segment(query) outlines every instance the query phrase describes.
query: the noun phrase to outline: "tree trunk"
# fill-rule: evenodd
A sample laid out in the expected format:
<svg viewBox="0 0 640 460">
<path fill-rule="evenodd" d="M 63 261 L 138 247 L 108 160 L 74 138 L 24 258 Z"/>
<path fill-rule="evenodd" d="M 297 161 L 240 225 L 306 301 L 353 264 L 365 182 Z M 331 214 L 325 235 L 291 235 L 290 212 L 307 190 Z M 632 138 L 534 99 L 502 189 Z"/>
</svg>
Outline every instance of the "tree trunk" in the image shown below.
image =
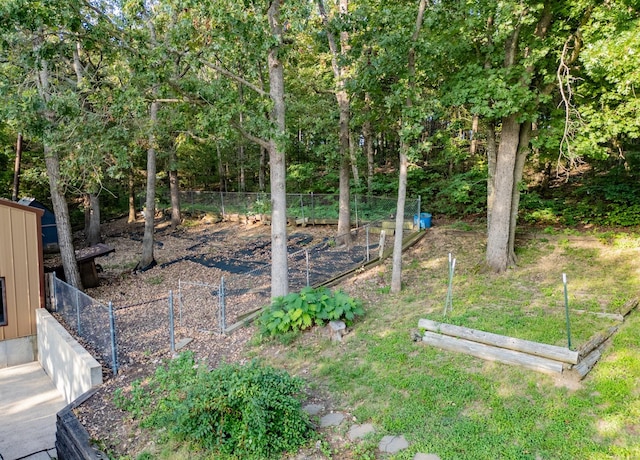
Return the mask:
<svg viewBox="0 0 640 460">
<path fill-rule="evenodd" d="M 398 195 L 396 211 L 396 217 L 394 242 L 391 288 L 391 292 L 396 293 L 401 292 L 402 278 L 402 251 L 404 219 L 404 211 L 406 198 L 407 176 L 408 162 L 407 151 L 408 147 L 406 143 L 402 142 L 400 150 L 400 165 L 399 172 Z"/>
<path fill-rule="evenodd" d="M 476 155 L 478 148 L 478 144 L 479 122 L 479 115 L 475 114 L 472 117 L 472 137 L 470 147 L 470 155 Z"/>
<path fill-rule="evenodd" d="M 156 139 L 155 130 L 157 126 L 159 103 L 156 101 L 152 101 L 150 107 L 150 131 L 148 139 L 149 144 L 147 152 L 147 178 L 146 203 L 144 215 L 145 221 L 143 241 L 142 256 L 136 268 L 140 270 L 145 270 L 153 267 L 156 263 L 154 256 L 154 231 L 155 209 L 156 173 Z"/>
<path fill-rule="evenodd" d="M 340 131 L 339 135 L 340 141 L 340 159 L 339 182 L 339 212 L 337 234 L 337 243 L 347 245 L 351 242 L 350 225 L 350 182 L 349 131 L 349 99 L 346 91 L 342 90 L 335 95 L 338 98 Z"/>
<path fill-rule="evenodd" d="M 16 155 L 14 167 L 14 177 L 12 193 L 12 201 L 18 201 L 20 172 L 22 152 L 23 138 L 21 133 L 18 133 L 16 145 Z"/>
<path fill-rule="evenodd" d="M 487 140 L 487 160 L 488 166 L 487 189 L 487 228 L 490 228 L 490 222 L 491 212 L 495 198 L 495 185 L 494 183 L 496 175 L 495 173 L 496 169 L 497 155 L 497 145 L 495 127 L 494 123 L 490 122 L 487 126 L 487 130 L 486 134 Z"/>
<path fill-rule="evenodd" d="M 218 163 L 218 169 L 220 181 L 220 191 L 225 192 L 225 194 L 227 190 L 226 185 L 226 179 L 224 170 L 224 166 L 222 160 L 221 150 L 219 144 L 219 142 L 216 142 L 216 147 Z"/>
<path fill-rule="evenodd" d="M 58 240 L 66 282 L 79 289 L 83 288 L 75 255 L 68 206 L 62 188 L 59 159 L 57 151 L 53 150 L 49 143 L 48 129 L 56 125 L 56 114 L 51 110 L 45 109 L 44 118 L 49 127 L 45 133 L 43 142 L 45 163 L 49 182 L 51 198 L 56 221 Z M 40 63 L 40 69 L 37 75 L 37 84 L 39 95 L 47 106 L 51 101 L 50 86 L 48 68 L 48 62 L 43 59 Z M 39 38 L 36 47 L 36 55 L 39 55 Z"/>
<path fill-rule="evenodd" d="M 129 172 L 128 185 L 129 192 L 128 200 L 129 210 L 127 223 L 132 223 L 136 221 L 136 201 L 135 184 L 134 171 L 132 167 Z"/>
<path fill-rule="evenodd" d="M 359 187 L 360 183 L 360 175 L 358 167 L 357 157 L 358 147 L 358 143 L 356 140 L 353 132 L 350 133 L 349 143 L 350 161 L 351 165 L 352 173 L 356 187 Z"/>
<path fill-rule="evenodd" d="M 238 148 L 238 156 L 239 178 L 239 192 L 246 192 L 245 167 L 245 147 L 241 144 Z"/>
<path fill-rule="evenodd" d="M 71 285 L 81 290 L 83 289 L 74 250 L 68 207 L 67 203 L 60 187 L 61 183 L 59 159 L 57 152 L 53 151 L 49 145 L 45 141 L 44 152 L 47 173 L 49 180 L 50 190 L 54 213 L 56 218 L 56 225 L 58 236 L 58 241 L 66 282 Z"/>
<path fill-rule="evenodd" d="M 331 54 L 331 61 L 336 87 L 336 96 L 339 112 L 339 144 L 340 166 L 339 173 L 339 210 L 337 234 L 337 243 L 349 245 L 351 240 L 350 227 L 350 151 L 349 147 L 350 133 L 350 103 L 349 96 L 345 88 L 345 69 L 340 66 L 339 58 L 348 50 L 348 36 L 347 32 L 341 32 L 340 37 L 341 50 L 339 52 L 335 36 L 329 23 L 323 0 L 318 0 L 318 7 L 325 29 Z M 348 11 L 348 0 L 339 0 L 339 10 L 341 15 L 346 15 Z"/>
<path fill-rule="evenodd" d="M 400 133 L 399 173 L 398 194 L 396 210 L 396 216 L 394 240 L 391 292 L 396 293 L 401 292 L 402 278 L 402 247 L 404 220 L 404 212 L 406 197 L 409 143 Z M 420 0 L 415 26 L 414 32 L 411 38 L 412 45 L 408 54 L 408 76 L 409 94 L 406 101 L 406 108 L 412 107 L 412 93 L 415 89 L 415 50 L 414 46 L 419 34 L 421 28 L 426 7 L 426 0 Z M 402 120 L 399 127 L 402 128 Z"/>
<path fill-rule="evenodd" d="M 266 155 L 267 149 L 260 145 L 260 161 L 258 178 L 259 182 L 259 190 L 264 193 L 266 186 L 265 182 L 266 170 Z"/>
<path fill-rule="evenodd" d="M 271 32 L 276 42 L 269 51 L 268 56 L 269 90 L 273 105 L 271 116 L 277 131 L 269 139 L 270 174 L 271 184 L 271 205 L 272 215 L 271 232 L 272 254 L 271 277 L 271 297 L 285 296 L 288 292 L 287 228 L 286 203 L 286 172 L 284 146 L 284 139 L 286 132 L 283 67 L 278 55 L 279 47 L 282 42 L 282 26 L 280 22 L 280 1 L 271 1 L 268 11 L 268 18 Z"/>
<path fill-rule="evenodd" d="M 85 232 L 87 243 L 92 246 L 102 242 L 101 231 L 100 203 L 97 195 L 93 193 L 88 193 L 88 222 L 86 223 Z"/>
<path fill-rule="evenodd" d="M 181 218 L 179 182 L 177 162 L 177 154 L 174 148 L 170 149 L 169 166 L 169 177 L 170 189 L 171 211 L 171 227 L 174 229 L 178 227 L 181 222 Z"/>
<path fill-rule="evenodd" d="M 512 194 L 511 213 L 509 244 L 509 258 L 516 264 L 517 258 L 515 254 L 515 236 L 520 198 L 520 186 L 522 179 L 524 167 L 529 151 L 529 143 L 531 138 L 532 126 L 531 122 L 525 122 L 521 124 L 519 138 L 519 142 L 514 173 L 514 185 Z"/>
<path fill-rule="evenodd" d="M 374 159 L 373 138 L 371 124 L 370 120 L 367 119 L 363 124 L 362 131 L 364 139 L 364 145 L 365 153 L 367 160 L 367 191 L 368 195 L 372 195 L 373 191 L 374 165 Z M 365 97 L 365 102 L 369 97 L 368 93 Z"/>
<path fill-rule="evenodd" d="M 517 120 L 518 114 L 514 114 L 508 117 L 503 118 L 502 123 L 501 139 L 498 149 L 494 176 L 492 180 L 494 185 L 493 192 L 494 196 L 488 221 L 488 231 L 486 260 L 489 267 L 496 272 L 501 272 L 507 269 L 509 265 L 515 263 L 510 245 L 511 228 L 514 218 L 512 218 L 514 193 L 519 193 L 514 189 L 521 178 L 516 176 L 517 172 L 518 153 L 521 149 L 520 142 L 521 125 Z"/>
</svg>

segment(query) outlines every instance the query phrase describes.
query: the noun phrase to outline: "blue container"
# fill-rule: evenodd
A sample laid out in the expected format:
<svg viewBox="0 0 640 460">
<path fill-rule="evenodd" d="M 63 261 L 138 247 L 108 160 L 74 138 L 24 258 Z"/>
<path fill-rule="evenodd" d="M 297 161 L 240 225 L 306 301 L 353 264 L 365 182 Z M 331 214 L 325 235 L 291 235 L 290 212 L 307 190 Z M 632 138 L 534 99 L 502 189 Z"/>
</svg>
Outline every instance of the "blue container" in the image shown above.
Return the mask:
<svg viewBox="0 0 640 460">
<path fill-rule="evenodd" d="M 414 226 L 418 226 L 419 224 L 419 228 L 420 230 L 424 229 L 432 227 L 431 226 L 432 215 L 429 213 L 420 213 L 420 215 L 415 214 L 414 217 Z"/>
</svg>

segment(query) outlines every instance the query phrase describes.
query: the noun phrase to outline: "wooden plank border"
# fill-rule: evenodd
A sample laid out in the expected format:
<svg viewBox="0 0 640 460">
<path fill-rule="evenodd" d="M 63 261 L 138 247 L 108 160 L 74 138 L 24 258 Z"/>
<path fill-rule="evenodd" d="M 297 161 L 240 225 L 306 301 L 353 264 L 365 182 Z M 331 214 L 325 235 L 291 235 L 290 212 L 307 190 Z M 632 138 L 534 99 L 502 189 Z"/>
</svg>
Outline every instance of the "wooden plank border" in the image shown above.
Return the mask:
<svg viewBox="0 0 640 460">
<path fill-rule="evenodd" d="M 434 321 L 426 319 L 419 319 L 418 327 L 428 331 L 442 334 L 448 336 L 460 338 L 479 343 L 500 348 L 507 349 L 545 358 L 570 364 L 577 364 L 579 359 L 579 353 L 566 348 L 529 341 L 468 328 Z"/>
</svg>

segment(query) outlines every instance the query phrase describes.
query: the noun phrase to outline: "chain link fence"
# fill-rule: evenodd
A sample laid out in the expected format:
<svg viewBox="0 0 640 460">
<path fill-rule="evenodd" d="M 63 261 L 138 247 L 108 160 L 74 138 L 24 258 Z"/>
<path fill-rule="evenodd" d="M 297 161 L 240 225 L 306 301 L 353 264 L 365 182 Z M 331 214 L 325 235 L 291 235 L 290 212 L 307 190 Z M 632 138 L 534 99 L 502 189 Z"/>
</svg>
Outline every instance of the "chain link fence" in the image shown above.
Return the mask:
<svg viewBox="0 0 640 460">
<path fill-rule="evenodd" d="M 216 285 L 190 281 L 178 280 L 178 311 L 177 315 L 178 323 L 181 327 L 202 332 L 216 332 L 220 333 L 224 332 L 225 326 L 224 297 L 224 279 L 221 277 L 220 284 Z"/>
<path fill-rule="evenodd" d="M 115 317 L 112 304 L 99 302 L 79 290 L 56 277 L 54 272 L 52 283 L 53 290 L 52 309 L 62 320 L 70 331 L 74 331 L 80 338 L 84 339 L 93 352 L 116 374 L 118 369 L 116 332 L 115 327 Z"/>
<path fill-rule="evenodd" d="M 185 211 L 217 214 L 223 218 L 231 215 L 254 216 L 266 216 L 270 214 L 271 198 L 269 193 L 260 192 L 256 193 L 196 191 L 180 191 L 181 208 Z M 334 194 L 318 194 L 311 193 L 307 194 L 286 194 L 287 210 L 287 218 L 301 224 L 329 224 L 337 222 L 339 215 L 339 196 Z M 351 224 L 356 227 L 372 222 L 395 218 L 397 203 L 396 198 L 352 194 L 350 198 Z M 415 215 L 420 213 L 420 198 L 406 201 L 404 213 L 405 217 L 411 219 Z M 168 197 L 163 197 L 157 205 L 161 208 L 168 206 Z"/>
<path fill-rule="evenodd" d="M 52 273 L 52 309 L 67 329 L 76 334 L 91 351 L 94 356 L 99 359 L 116 374 L 121 365 L 131 364 L 139 360 L 140 356 L 157 352 L 159 343 L 171 352 L 175 352 L 175 324 L 173 294 L 170 290 L 168 296 L 134 304 L 115 306 L 110 302 L 106 303 L 95 300 L 76 288 L 59 279 Z"/>
<path fill-rule="evenodd" d="M 136 362 L 144 356 L 166 349 L 174 353 L 176 327 L 183 335 L 192 332 L 225 333 L 244 321 L 250 315 L 271 302 L 271 251 L 269 238 L 262 238 L 238 248 L 233 257 L 224 261 L 228 268 L 214 284 L 200 282 L 196 280 L 179 280 L 174 313 L 174 299 L 171 290 L 167 296 L 134 304 L 113 306 L 111 302 L 99 302 L 57 278 L 53 278 L 53 309 L 70 330 L 75 332 L 116 375 L 119 366 Z M 288 274 L 290 291 L 295 292 L 306 286 L 317 286 L 382 256 L 383 251 L 393 247 L 396 203 L 394 199 L 353 195 L 352 202 L 353 229 L 346 235 L 334 235 L 317 238 L 302 229 L 289 232 Z M 218 212 L 223 215 L 234 213 L 245 215 L 269 213 L 269 194 L 249 193 L 182 192 L 182 206 L 205 212 Z M 337 195 L 291 194 L 287 196 L 289 218 L 304 226 L 323 223 L 336 223 L 338 216 L 338 199 Z M 408 200 L 403 214 L 405 223 L 403 234 L 419 231 L 417 219 L 420 214 L 420 200 Z M 188 249 L 197 251 L 214 242 L 229 245 L 228 241 L 217 241 L 216 234 Z M 227 236 L 217 235 L 224 240 Z"/>
<path fill-rule="evenodd" d="M 381 256 L 383 250 L 392 248 L 394 243 L 395 219 L 397 200 L 393 198 L 352 195 L 351 200 L 352 229 L 346 239 L 344 234 L 326 237 L 319 242 L 304 234 L 304 230 L 291 232 L 289 236 L 288 274 L 290 291 L 295 292 L 306 286 L 318 286 L 339 275 L 359 267 Z M 180 309 L 180 324 L 200 331 L 225 332 L 228 327 L 238 323 L 255 311 L 271 302 L 270 241 L 257 241 L 253 250 L 238 251 L 235 259 L 225 261 L 233 266 L 231 272 L 225 274 L 218 285 L 202 284 L 195 280 L 180 281 L 179 295 Z M 266 193 L 228 193 L 197 191 L 185 191 L 180 194 L 182 209 L 198 212 L 219 214 L 222 219 L 233 215 L 244 216 L 262 215 L 270 213 L 270 195 Z M 287 194 L 287 219 L 300 225 L 337 224 L 339 208 L 339 195 L 309 194 Z M 420 199 L 407 200 L 404 212 L 404 232 L 410 233 L 418 230 L 418 218 L 420 211 Z"/>
</svg>

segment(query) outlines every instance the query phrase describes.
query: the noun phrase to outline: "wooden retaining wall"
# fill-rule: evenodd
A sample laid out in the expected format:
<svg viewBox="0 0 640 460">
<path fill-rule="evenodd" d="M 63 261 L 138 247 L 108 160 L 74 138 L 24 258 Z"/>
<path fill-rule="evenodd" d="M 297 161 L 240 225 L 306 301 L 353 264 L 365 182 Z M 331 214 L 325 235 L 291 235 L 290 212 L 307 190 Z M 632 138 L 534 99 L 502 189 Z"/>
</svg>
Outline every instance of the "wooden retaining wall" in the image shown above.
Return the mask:
<svg viewBox="0 0 640 460">
<path fill-rule="evenodd" d="M 520 366 L 539 372 L 554 374 L 561 374 L 566 371 L 572 370 L 576 372 L 580 379 L 584 378 L 599 360 L 606 343 L 618 329 L 619 325 L 614 326 L 595 335 L 577 350 L 534 342 L 425 319 L 420 319 L 417 326 L 425 331 L 420 338 L 425 343 L 443 349 L 467 354 L 487 360 Z M 621 307 L 619 314 L 622 322 L 638 305 L 638 298 L 631 300 Z"/>
<path fill-rule="evenodd" d="M 85 401 L 95 393 L 96 388 L 87 392 L 57 413 L 56 420 L 56 440 L 55 445 L 57 452 L 57 458 L 60 460 L 106 460 L 109 458 L 105 453 L 94 447 L 87 431 L 74 415 L 73 410 Z"/>
</svg>

